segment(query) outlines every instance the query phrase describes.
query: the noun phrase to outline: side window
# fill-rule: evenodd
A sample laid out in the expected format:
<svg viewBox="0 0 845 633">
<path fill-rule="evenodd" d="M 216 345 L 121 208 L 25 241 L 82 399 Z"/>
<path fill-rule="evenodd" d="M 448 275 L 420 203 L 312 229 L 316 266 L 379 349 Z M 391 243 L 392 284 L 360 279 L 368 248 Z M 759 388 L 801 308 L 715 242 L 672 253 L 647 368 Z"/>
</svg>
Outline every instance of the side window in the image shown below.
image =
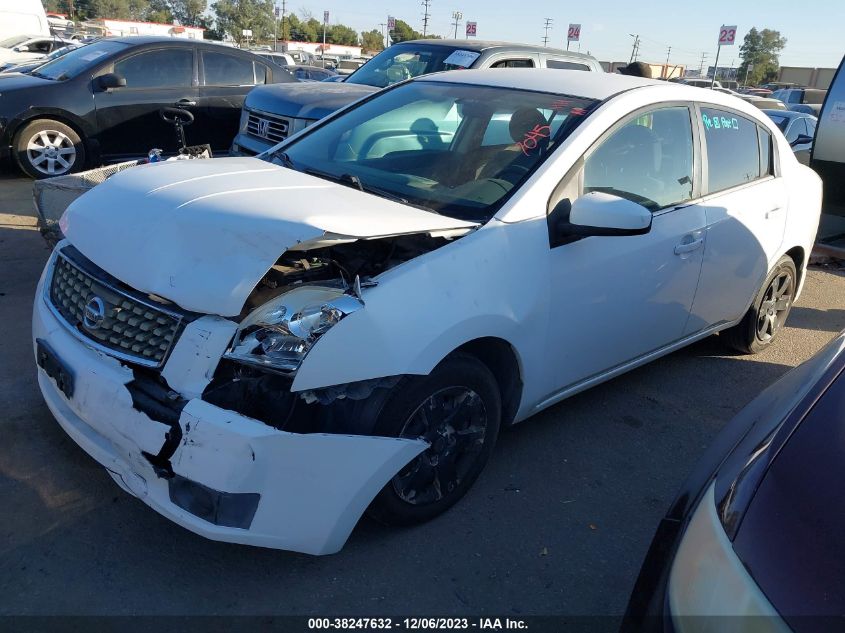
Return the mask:
<svg viewBox="0 0 845 633">
<path fill-rule="evenodd" d="M 254 85 L 255 79 L 252 60 L 229 54 L 213 51 L 202 51 L 205 79 L 205 85 L 226 86 Z"/>
<path fill-rule="evenodd" d="M 147 51 L 121 60 L 114 64 L 114 72 L 125 77 L 128 89 L 149 88 L 166 88 L 187 87 L 192 85 L 193 69 L 193 53 L 191 49 L 185 48 Z"/>
<path fill-rule="evenodd" d="M 554 69 L 564 69 L 585 71 L 589 71 L 590 69 L 589 65 L 556 59 L 547 59 L 546 64 L 547 68 Z"/>
<path fill-rule="evenodd" d="M 789 143 L 793 142 L 802 134 L 807 134 L 807 130 L 804 118 L 795 118 L 787 129 L 786 138 Z"/>
<path fill-rule="evenodd" d="M 760 148 L 760 176 L 763 177 L 774 174 L 772 143 L 773 143 L 771 134 L 762 127 L 758 127 L 758 133 Z"/>
<path fill-rule="evenodd" d="M 701 115 L 704 126 L 708 172 L 708 192 L 713 193 L 750 182 L 758 178 L 760 173 L 760 155 L 757 134 L 757 125 L 753 121 L 731 112 L 708 108 L 701 108 Z"/>
<path fill-rule="evenodd" d="M 804 119 L 807 126 L 809 136 L 815 136 L 816 128 L 816 121 L 812 119 Z"/>
<path fill-rule="evenodd" d="M 268 67 L 263 64 L 254 61 L 255 75 L 255 83 L 260 85 L 261 84 L 265 84 L 267 81 L 267 75 Z"/>
<path fill-rule="evenodd" d="M 654 211 L 690 200 L 693 194 L 693 141 L 690 111 L 687 107 L 679 106 L 655 110 L 639 116 L 608 136 L 586 156 L 584 170 L 584 192 L 601 191 L 632 200 Z"/>
<path fill-rule="evenodd" d="M 535 63 L 530 59 L 512 59 L 508 60 L 502 60 L 495 63 L 490 68 L 533 68 Z"/>
</svg>

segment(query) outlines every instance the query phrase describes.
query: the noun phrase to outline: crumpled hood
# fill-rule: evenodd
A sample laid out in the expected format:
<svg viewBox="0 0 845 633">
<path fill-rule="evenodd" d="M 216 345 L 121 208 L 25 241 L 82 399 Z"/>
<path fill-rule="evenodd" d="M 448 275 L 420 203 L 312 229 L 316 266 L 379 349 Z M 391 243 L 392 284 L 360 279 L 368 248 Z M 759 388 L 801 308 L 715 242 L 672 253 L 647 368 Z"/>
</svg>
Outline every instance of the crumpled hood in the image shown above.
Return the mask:
<svg viewBox="0 0 845 633">
<path fill-rule="evenodd" d="M 376 87 L 340 82 L 299 82 L 295 83 L 272 84 L 255 88 L 248 93 L 245 102 L 245 107 L 283 116 L 318 120 L 355 101 L 378 90 Z"/>
<path fill-rule="evenodd" d="M 320 239 L 365 239 L 407 234 L 471 229 L 478 225 L 411 207 L 253 158 L 223 158 L 142 165 L 117 174 L 74 201 L 61 220 L 62 230 L 68 240 L 90 260 L 131 287 L 169 299 L 186 310 L 225 316 L 238 315 L 251 291 L 282 253 L 300 243 Z"/>
</svg>

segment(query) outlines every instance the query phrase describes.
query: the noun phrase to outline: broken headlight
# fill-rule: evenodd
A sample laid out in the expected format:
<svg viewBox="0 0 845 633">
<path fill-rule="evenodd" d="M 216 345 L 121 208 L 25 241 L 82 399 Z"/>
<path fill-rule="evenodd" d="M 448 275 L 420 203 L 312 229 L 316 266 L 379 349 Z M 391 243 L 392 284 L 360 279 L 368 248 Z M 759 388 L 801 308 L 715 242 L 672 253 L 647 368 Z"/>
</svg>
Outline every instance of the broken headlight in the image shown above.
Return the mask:
<svg viewBox="0 0 845 633">
<path fill-rule="evenodd" d="M 363 307 L 362 301 L 338 288 L 310 286 L 300 288 L 275 298 L 254 311 L 242 323 L 225 358 L 285 373 L 296 371 L 309 350 L 322 335 L 347 315 Z"/>
</svg>

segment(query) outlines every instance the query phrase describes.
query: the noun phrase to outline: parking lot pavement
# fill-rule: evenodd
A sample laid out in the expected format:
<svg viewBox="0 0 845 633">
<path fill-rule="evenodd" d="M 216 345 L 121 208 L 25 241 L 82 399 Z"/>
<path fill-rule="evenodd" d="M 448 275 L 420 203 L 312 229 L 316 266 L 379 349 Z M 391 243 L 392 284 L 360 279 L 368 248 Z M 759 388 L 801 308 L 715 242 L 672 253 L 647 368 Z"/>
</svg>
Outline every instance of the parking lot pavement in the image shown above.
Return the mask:
<svg viewBox="0 0 845 633">
<path fill-rule="evenodd" d="M 363 520 L 341 553 L 324 558 L 211 542 L 183 530 L 118 489 L 103 469 L 79 449 L 55 423 L 38 393 L 29 338 L 32 295 L 48 251 L 34 227 L 30 181 L 0 174 L 0 433 L 0 497 L 6 506 L 0 532 L 0 610 L 2 614 L 400 614 L 617 614 L 622 611 L 657 522 L 693 463 L 725 422 L 767 385 L 820 348 L 845 326 L 845 270 L 814 268 L 777 346 L 756 357 L 727 355 L 715 336 L 557 405 L 502 436 L 492 461 L 474 489 L 453 510 L 429 524 L 394 531 Z"/>
</svg>

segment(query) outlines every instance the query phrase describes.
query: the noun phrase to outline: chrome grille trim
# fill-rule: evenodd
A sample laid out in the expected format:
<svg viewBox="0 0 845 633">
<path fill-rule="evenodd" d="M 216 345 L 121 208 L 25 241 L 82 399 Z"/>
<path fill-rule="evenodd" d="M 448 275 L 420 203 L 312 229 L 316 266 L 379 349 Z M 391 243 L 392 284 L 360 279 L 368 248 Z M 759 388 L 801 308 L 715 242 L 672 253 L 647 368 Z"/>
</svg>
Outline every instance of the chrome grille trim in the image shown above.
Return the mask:
<svg viewBox="0 0 845 633">
<path fill-rule="evenodd" d="M 108 273 L 94 274 L 57 248 L 50 259 L 43 289 L 43 298 L 48 308 L 66 330 L 85 345 L 113 357 L 142 366 L 159 368 L 163 366 L 183 329 L 186 315 L 138 295 L 105 278 Z M 57 279 L 57 265 L 72 272 L 81 285 L 91 288 L 96 287 L 97 296 L 108 295 L 111 312 L 116 307 L 120 308 L 114 315 L 110 315 L 108 327 L 118 325 L 123 326 L 119 330 L 107 329 L 103 331 L 105 339 L 96 337 L 81 324 L 81 314 L 89 293 L 77 300 L 75 306 L 62 305 L 64 312 L 53 301 L 54 284 L 60 283 Z M 144 353 L 111 340 L 115 338 L 123 339 L 124 344 L 133 339 L 138 347 L 149 347 L 149 343 L 135 337 L 152 331 L 152 338 L 162 338 L 153 345 L 158 348 L 155 352 Z M 132 338 L 125 338 L 126 329 L 132 334 Z M 117 318 L 120 313 L 127 313 L 126 318 Z M 99 269 L 88 261 L 87 266 Z M 67 282 L 62 290 L 67 294 Z M 156 326 L 164 331 L 157 334 Z M 76 319 L 75 324 L 68 317 Z"/>
<path fill-rule="evenodd" d="M 257 111 L 248 111 L 247 128 L 247 133 L 251 136 L 269 141 L 275 144 L 285 139 L 291 134 L 293 126 L 293 119 L 288 118 Z M 266 129 L 262 129 L 263 125 Z"/>
</svg>

